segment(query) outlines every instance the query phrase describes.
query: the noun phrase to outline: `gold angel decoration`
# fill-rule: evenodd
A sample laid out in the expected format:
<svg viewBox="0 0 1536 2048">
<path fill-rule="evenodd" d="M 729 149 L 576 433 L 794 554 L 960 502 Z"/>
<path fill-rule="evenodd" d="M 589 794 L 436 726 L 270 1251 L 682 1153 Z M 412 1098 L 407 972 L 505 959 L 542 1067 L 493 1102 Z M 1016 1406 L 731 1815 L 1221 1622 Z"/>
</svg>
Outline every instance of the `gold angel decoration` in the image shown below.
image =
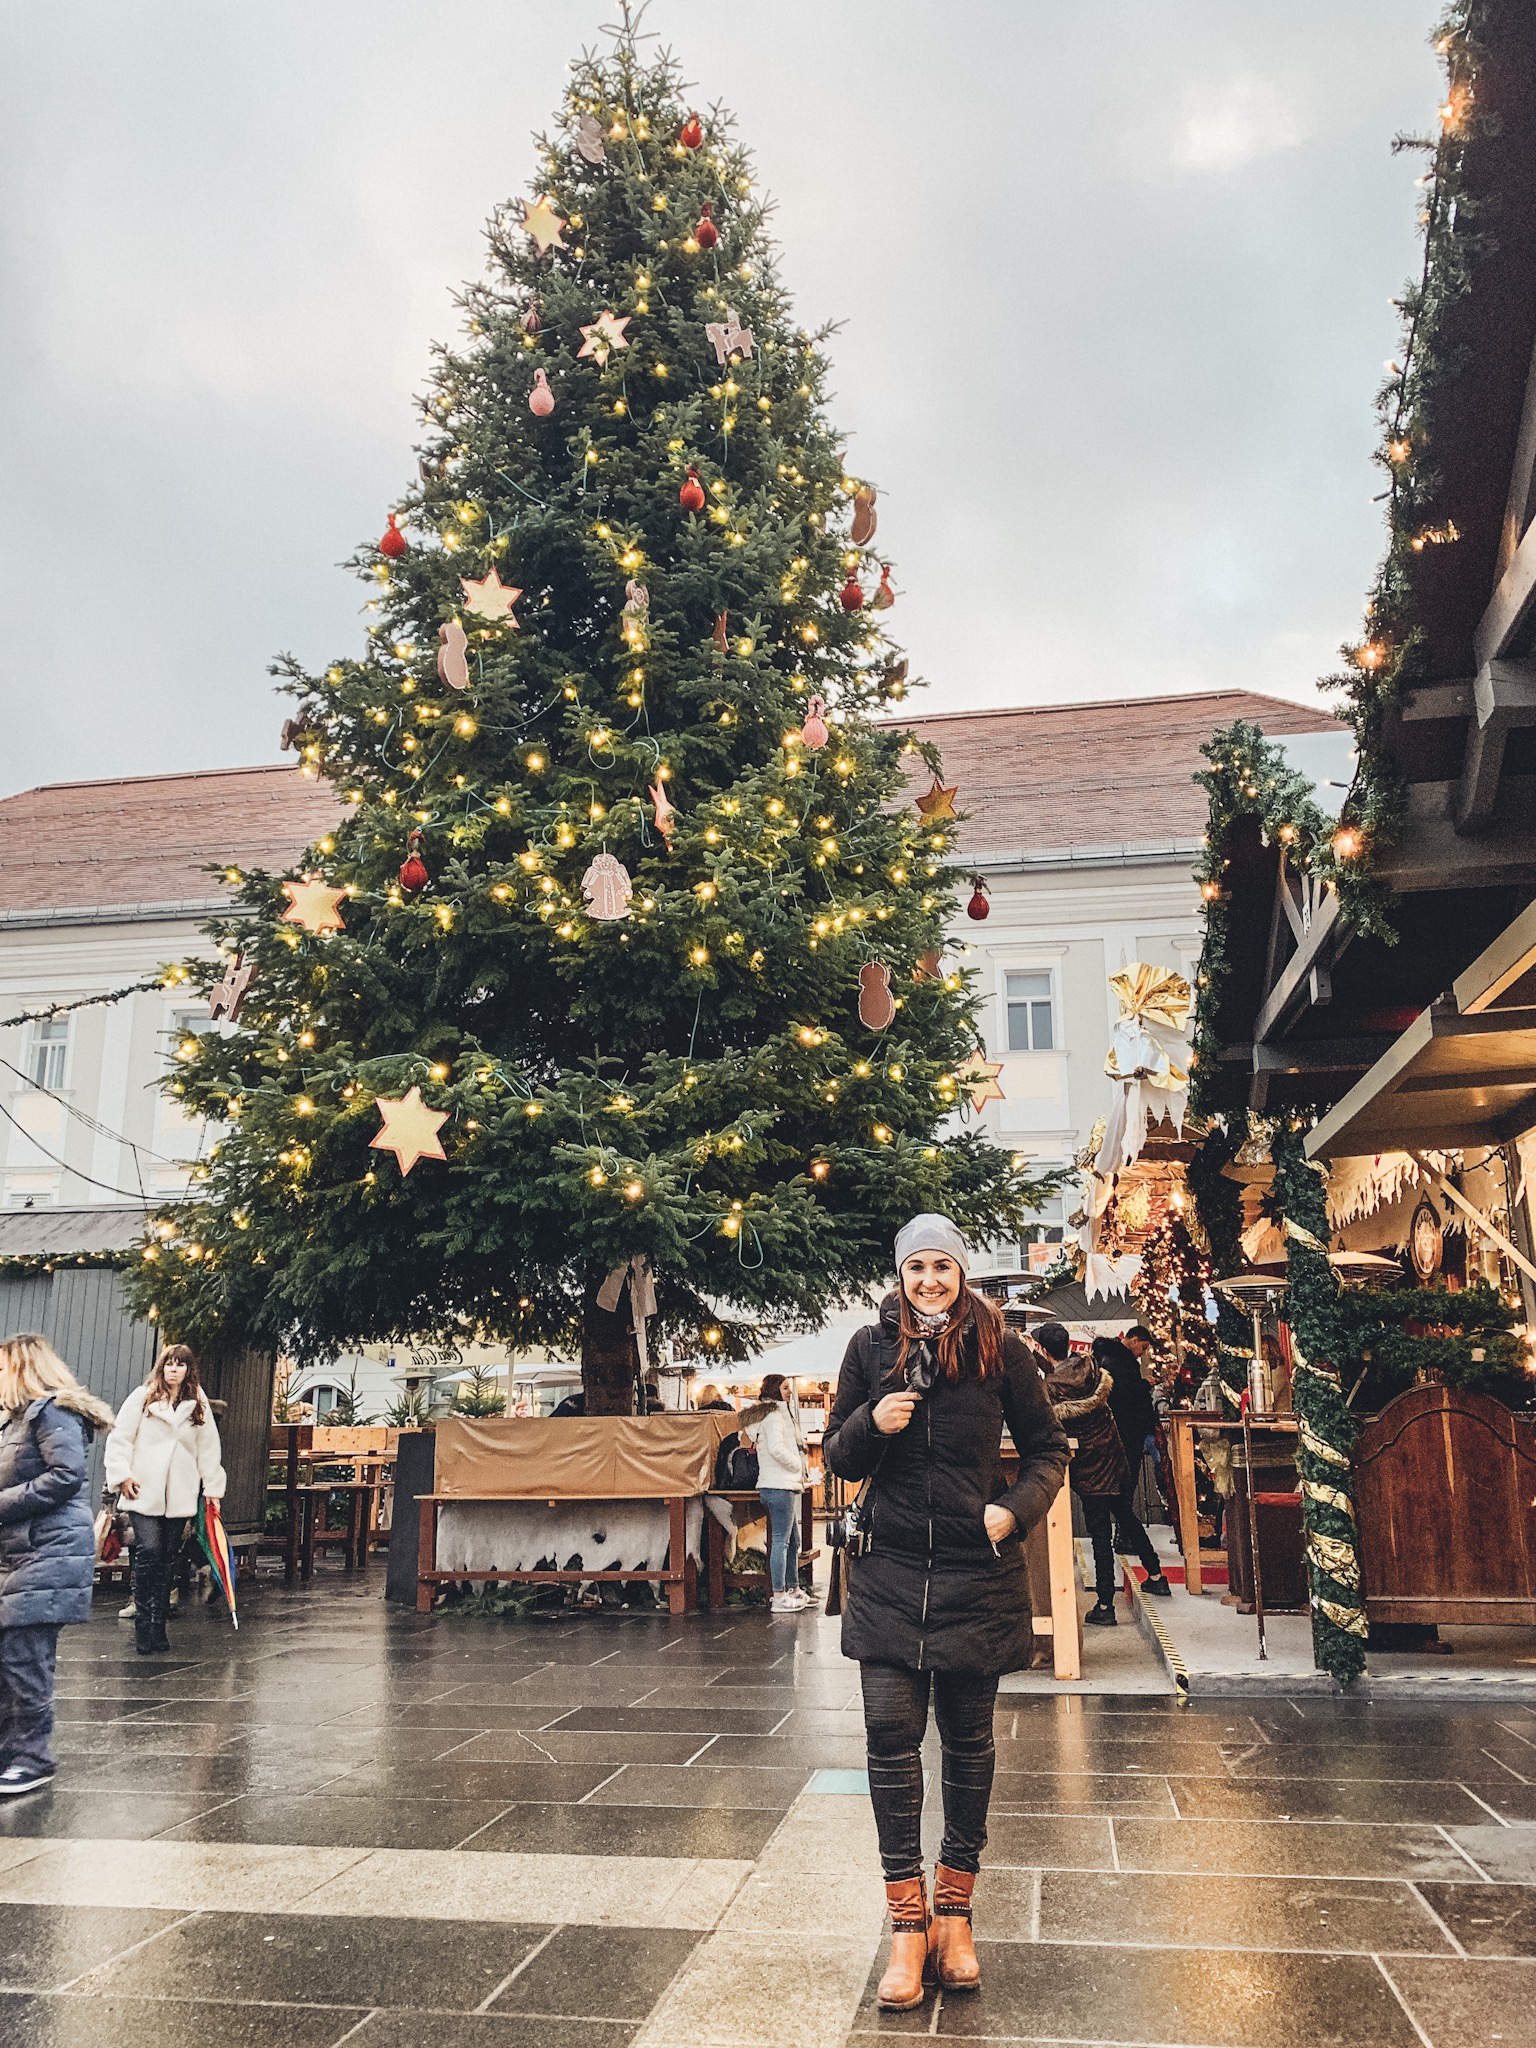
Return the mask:
<svg viewBox="0 0 1536 2048">
<path fill-rule="evenodd" d="M 1188 1094 L 1188 1044 L 1186 1035 L 1192 1004 L 1191 988 L 1185 977 L 1171 970 L 1136 961 L 1108 979 L 1120 1006 L 1104 1071 L 1116 1085 L 1115 1100 L 1095 1165 L 1100 1172 L 1113 1172 L 1132 1163 L 1141 1153 L 1149 1126 L 1165 1116 L 1180 1130 Z"/>
</svg>

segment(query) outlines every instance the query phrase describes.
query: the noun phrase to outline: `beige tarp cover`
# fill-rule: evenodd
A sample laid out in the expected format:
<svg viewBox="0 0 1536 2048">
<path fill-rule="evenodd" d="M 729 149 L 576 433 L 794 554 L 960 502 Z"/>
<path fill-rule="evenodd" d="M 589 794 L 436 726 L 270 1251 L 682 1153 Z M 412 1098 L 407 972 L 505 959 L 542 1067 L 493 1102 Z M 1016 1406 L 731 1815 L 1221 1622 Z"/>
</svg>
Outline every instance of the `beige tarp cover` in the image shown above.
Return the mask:
<svg viewBox="0 0 1536 2048">
<path fill-rule="evenodd" d="M 657 1499 L 701 1494 L 712 1485 L 717 1444 L 735 1425 L 735 1415 L 711 1412 L 640 1417 L 488 1418 L 449 1417 L 436 1429 L 435 1492 L 471 1498 L 535 1498 Z"/>
</svg>

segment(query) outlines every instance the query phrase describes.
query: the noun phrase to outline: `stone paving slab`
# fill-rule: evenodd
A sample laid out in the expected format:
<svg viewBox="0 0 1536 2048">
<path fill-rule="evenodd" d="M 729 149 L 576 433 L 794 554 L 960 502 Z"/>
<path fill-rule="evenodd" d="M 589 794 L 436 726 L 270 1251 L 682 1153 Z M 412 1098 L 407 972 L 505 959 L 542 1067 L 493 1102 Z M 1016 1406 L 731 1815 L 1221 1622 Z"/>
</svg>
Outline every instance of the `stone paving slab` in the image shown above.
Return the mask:
<svg viewBox="0 0 1536 2048">
<path fill-rule="evenodd" d="M 1536 1984 L 1536 1715 L 1529 1704 L 1460 1693 L 1370 1701 L 1284 1694 L 1209 1700 L 1031 1684 L 999 1698 L 997 1791 L 976 1906 L 985 1987 L 972 1999 L 930 1996 L 912 2016 L 878 2015 L 871 1996 L 885 1942 L 883 1890 L 864 1777 L 857 1681 L 824 1617 L 579 1615 L 529 1623 L 467 1623 L 384 1608 L 377 1576 L 326 1570 L 307 1589 L 247 1588 L 240 1637 L 196 1610 L 173 1619 L 174 1666 L 143 1671 L 110 1614 L 69 1635 L 58 1784 L 0 1810 L 0 2040 L 29 2048 L 123 2040 L 154 2048 L 676 2048 L 868 2048 L 877 2034 L 1123 2048 L 1455 2048 L 1528 2038 Z M 925 1843 L 940 1841 L 939 1752 L 929 1740 Z"/>
</svg>

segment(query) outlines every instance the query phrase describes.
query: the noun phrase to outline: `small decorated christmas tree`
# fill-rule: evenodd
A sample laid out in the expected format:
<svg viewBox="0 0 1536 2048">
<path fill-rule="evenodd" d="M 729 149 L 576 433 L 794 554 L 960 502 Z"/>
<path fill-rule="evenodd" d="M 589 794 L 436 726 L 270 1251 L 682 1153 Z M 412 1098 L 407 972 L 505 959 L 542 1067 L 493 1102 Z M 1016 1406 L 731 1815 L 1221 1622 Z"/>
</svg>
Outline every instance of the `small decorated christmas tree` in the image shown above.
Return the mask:
<svg viewBox="0 0 1536 2048">
<path fill-rule="evenodd" d="M 885 632 L 894 595 L 871 488 L 852 477 L 824 409 L 825 341 L 795 324 L 746 156 L 725 113 L 691 106 L 670 58 L 644 59 L 630 30 L 577 66 L 527 197 L 492 220 L 488 278 L 463 292 L 464 338 L 439 354 L 423 404 L 420 477 L 354 564 L 370 590 L 366 651 L 315 674 L 281 663 L 305 767 L 337 791 L 337 824 L 294 877 L 234 876 L 242 908 L 208 927 L 226 957 L 189 970 L 235 1028 L 187 1039 L 172 1087 L 185 1109 L 222 1127 L 199 1184 L 163 1215 L 138 1281 L 169 1332 L 281 1343 L 303 1357 L 366 1338 L 494 1339 L 580 1349 L 590 1412 L 630 1407 L 637 1319 L 693 1348 L 737 1349 L 751 1324 L 806 1325 L 889 1270 L 893 1231 L 916 1210 L 943 1209 L 979 1238 L 1017 1230 L 1041 1191 L 1006 1153 L 953 1124 L 977 1045 L 972 994 L 943 960 L 953 793 L 910 798 L 900 728 L 873 718 L 903 696 L 907 666 Z"/>
</svg>

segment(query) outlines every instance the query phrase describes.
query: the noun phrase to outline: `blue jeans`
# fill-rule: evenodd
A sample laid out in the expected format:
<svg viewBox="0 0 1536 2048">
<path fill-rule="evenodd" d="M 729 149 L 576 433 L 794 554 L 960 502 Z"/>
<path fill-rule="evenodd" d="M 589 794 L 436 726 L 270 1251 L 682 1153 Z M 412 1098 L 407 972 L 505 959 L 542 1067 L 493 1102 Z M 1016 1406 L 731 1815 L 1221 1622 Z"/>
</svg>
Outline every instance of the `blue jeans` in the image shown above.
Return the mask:
<svg viewBox="0 0 1536 2048">
<path fill-rule="evenodd" d="M 53 1771 L 55 1762 L 51 1744 L 54 1720 L 54 1691 L 58 1627 L 57 1623 L 0 1628 L 0 1767 L 14 1763 L 38 1770 Z"/>
<path fill-rule="evenodd" d="M 760 1488 L 760 1497 L 767 1511 L 770 1535 L 769 1548 L 769 1567 L 772 1591 L 778 1593 L 794 1588 L 798 1581 L 798 1524 L 801 1499 L 799 1491 L 785 1488 Z"/>
</svg>

